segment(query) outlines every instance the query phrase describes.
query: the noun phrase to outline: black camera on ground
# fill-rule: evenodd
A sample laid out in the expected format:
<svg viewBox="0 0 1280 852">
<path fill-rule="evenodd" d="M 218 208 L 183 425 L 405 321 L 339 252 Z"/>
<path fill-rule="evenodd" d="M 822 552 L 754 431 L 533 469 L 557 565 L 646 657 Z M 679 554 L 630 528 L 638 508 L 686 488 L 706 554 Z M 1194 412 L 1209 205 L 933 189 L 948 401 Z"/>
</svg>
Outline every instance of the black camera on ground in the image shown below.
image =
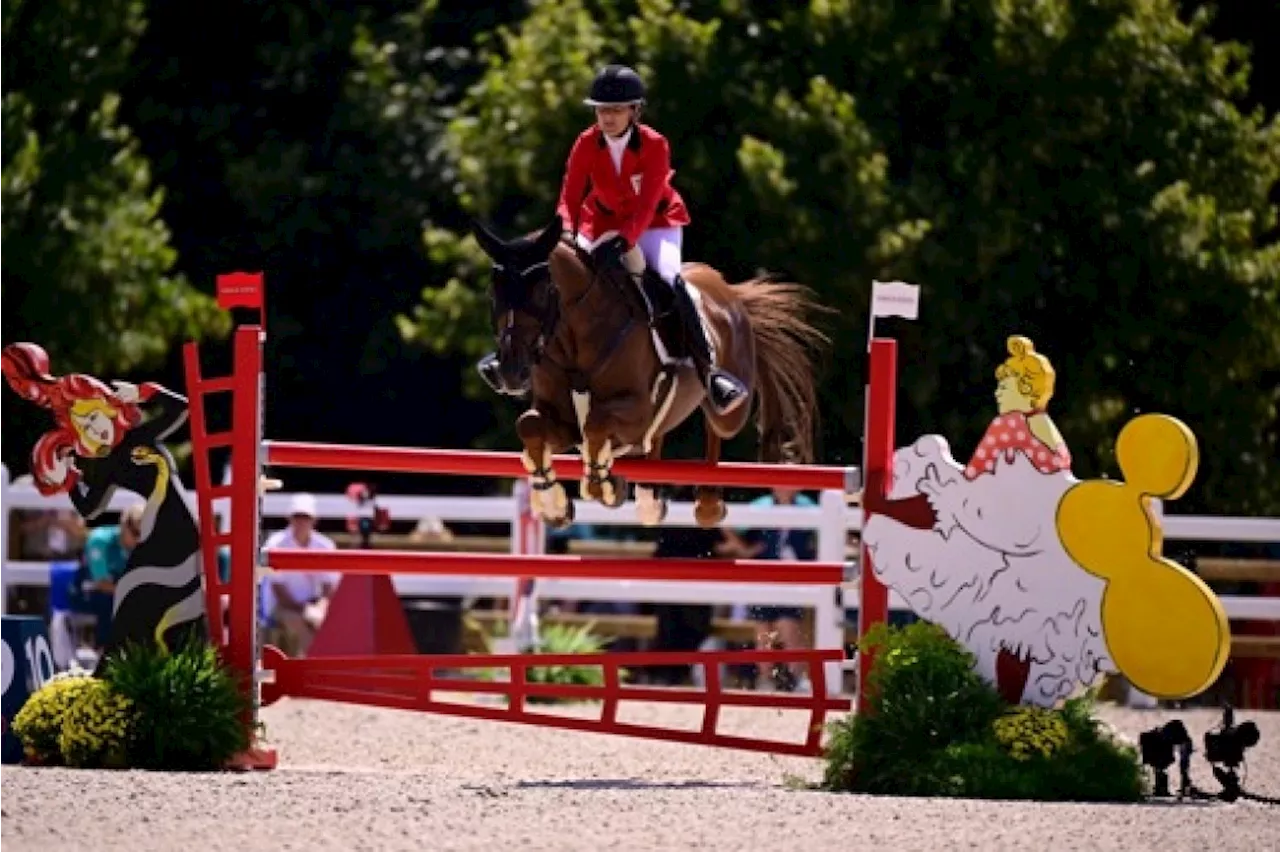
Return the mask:
<svg viewBox="0 0 1280 852">
<path fill-rule="evenodd" d="M 1223 788 L 1219 796 L 1224 801 L 1233 802 L 1243 794 L 1237 769 L 1244 763 L 1244 752 L 1259 742 L 1260 734 L 1255 723 L 1248 721 L 1238 726 L 1234 724 L 1234 710 L 1228 705 L 1224 709 L 1222 726 L 1216 731 L 1206 732 L 1204 736 L 1205 757 L 1212 767 L 1213 774 Z"/>
<path fill-rule="evenodd" d="M 1258 743 L 1261 736 L 1255 722 L 1247 721 L 1238 726 L 1234 725 L 1234 711 L 1229 706 L 1224 709 L 1222 726 L 1219 730 L 1206 732 L 1204 736 L 1205 757 L 1212 764 L 1220 764 L 1233 769 L 1240 766 L 1244 761 L 1244 752 Z"/>
<path fill-rule="evenodd" d="M 1190 758 L 1193 748 L 1192 741 L 1184 724 L 1179 720 L 1174 720 L 1161 727 L 1150 730 L 1139 735 L 1139 745 L 1143 763 L 1152 767 L 1155 777 L 1152 795 L 1158 797 L 1168 797 L 1172 796 L 1169 785 L 1168 769 L 1177 758 L 1182 772 L 1182 787 L 1184 791 L 1189 784 L 1189 768 Z"/>
</svg>

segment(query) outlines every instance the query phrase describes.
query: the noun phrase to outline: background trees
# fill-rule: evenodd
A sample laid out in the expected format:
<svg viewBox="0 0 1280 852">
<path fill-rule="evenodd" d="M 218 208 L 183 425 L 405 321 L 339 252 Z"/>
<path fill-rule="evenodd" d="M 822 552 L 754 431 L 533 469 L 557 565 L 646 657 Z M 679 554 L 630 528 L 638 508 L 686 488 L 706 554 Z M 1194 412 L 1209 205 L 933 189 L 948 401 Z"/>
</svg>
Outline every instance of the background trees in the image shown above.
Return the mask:
<svg viewBox="0 0 1280 852">
<path fill-rule="evenodd" d="M 106 330 L 136 323 L 164 342 L 219 326 L 180 275 L 207 291 L 217 271 L 260 266 L 269 272 L 274 370 L 267 428 L 298 437 L 458 446 L 509 442 L 514 407 L 483 392 L 469 365 L 489 344 L 484 307 L 485 269 L 465 227 L 472 214 L 509 233 L 541 226 L 552 215 L 567 146 L 590 118 L 579 102 L 596 66 L 619 58 L 641 69 L 653 90 L 647 118 L 672 139 L 678 184 L 693 209 L 686 252 L 742 279 L 765 267 L 800 279 L 841 312 L 828 326 L 838 344 L 822 374 L 825 459 L 859 457 L 867 293 L 872 279 L 902 278 L 924 285 L 921 322 L 886 325 L 902 342 L 901 437 L 939 429 L 963 452 L 991 415 L 991 376 L 1008 333 L 1028 333 L 1060 370 L 1053 410 L 1076 456 L 1077 475 L 1116 474 L 1111 448 L 1122 423 L 1136 411 L 1161 410 L 1183 417 L 1202 440 L 1202 474 L 1180 511 L 1280 511 L 1280 273 L 1274 204 L 1280 158 L 1275 92 L 1261 87 L 1246 49 L 1209 33 L 1261 38 L 1269 9 L 1213 24 L 1198 5 L 1144 0 L 1050 0 L 1032 5 L 980 0 L 933 4 L 827 0 L 800 5 L 731 0 L 495 3 L 481 20 L 457 2 L 232 2 L 199 27 L 172 4 L 61 2 L 83 44 L 112 43 L 91 71 L 66 72 L 79 104 L 94 85 L 123 95 L 117 112 L 143 143 L 130 154 L 154 183 L 110 183 L 114 164 L 81 168 L 117 205 L 165 187 L 161 217 L 134 215 L 149 241 L 110 240 L 126 270 L 100 276 L 104 303 L 137 305 L 132 315 L 93 310 L 107 354 Z M 51 40 L 14 49 L 24 4 L 8 1 L 5 16 L 6 73 L 4 163 L 5 339 L 50 337 L 52 303 L 14 312 L 17 281 L 72 283 L 90 238 L 59 235 L 56 200 L 10 225 L 32 156 L 10 128 L 38 127 L 42 146 L 83 142 L 66 124 L 33 123 L 17 105 L 61 103 L 31 69 L 74 42 Z M 133 344 L 152 359 L 66 350 L 77 368 L 174 370 L 160 343 Z M 107 22 L 137 37 L 141 10 L 150 20 L 132 58 L 112 58 L 129 39 L 101 33 Z M 12 467 L 27 443 L 8 441 L 4 458 Z M 696 425 L 678 450 L 697 452 Z"/>
</svg>

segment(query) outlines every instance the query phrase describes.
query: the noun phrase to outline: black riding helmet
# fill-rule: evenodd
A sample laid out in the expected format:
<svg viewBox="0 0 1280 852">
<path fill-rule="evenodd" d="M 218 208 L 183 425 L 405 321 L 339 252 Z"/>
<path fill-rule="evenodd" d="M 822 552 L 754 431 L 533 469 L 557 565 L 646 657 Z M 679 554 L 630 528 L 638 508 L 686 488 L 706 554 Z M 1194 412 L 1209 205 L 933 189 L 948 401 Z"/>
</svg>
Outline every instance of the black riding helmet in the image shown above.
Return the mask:
<svg viewBox="0 0 1280 852">
<path fill-rule="evenodd" d="M 584 103 L 589 106 L 642 104 L 645 102 L 646 88 L 641 78 L 632 68 L 621 65 L 608 65 L 597 74 L 590 88 L 589 94 Z"/>
</svg>

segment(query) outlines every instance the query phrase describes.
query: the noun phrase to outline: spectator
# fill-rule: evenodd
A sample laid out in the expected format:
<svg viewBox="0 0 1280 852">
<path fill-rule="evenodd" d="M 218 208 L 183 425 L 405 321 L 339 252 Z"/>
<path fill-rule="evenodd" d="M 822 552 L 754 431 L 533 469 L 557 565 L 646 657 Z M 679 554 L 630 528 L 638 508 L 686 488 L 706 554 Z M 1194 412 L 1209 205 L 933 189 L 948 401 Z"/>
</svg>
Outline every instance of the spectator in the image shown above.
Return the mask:
<svg viewBox="0 0 1280 852">
<path fill-rule="evenodd" d="M 99 652 L 105 647 L 110 636 L 115 586 L 125 571 L 130 554 L 140 538 L 145 502 L 138 502 L 128 506 L 122 511 L 117 525 L 105 525 L 94 528 L 86 539 L 83 558 L 84 572 L 83 582 L 76 585 L 82 590 L 78 607 L 95 616 L 95 650 Z"/>
<path fill-rule="evenodd" d="M 711 634 L 714 609 L 711 605 L 670 603 L 653 605 L 652 609 L 657 621 L 657 631 L 652 651 L 695 651 L 701 648 Z M 654 554 L 654 558 L 718 558 L 724 542 L 721 530 L 664 526 L 661 530 Z M 652 682 L 671 686 L 687 684 L 694 675 L 689 666 L 653 666 L 648 673 Z"/>
<path fill-rule="evenodd" d="M 752 559 L 811 560 L 816 558 L 816 536 L 812 530 L 768 529 L 734 531 L 726 528 L 724 533 L 728 543 L 727 549 L 735 558 Z M 757 648 L 764 648 L 798 649 L 810 647 L 802 633 L 803 610 L 799 607 L 749 606 L 748 618 L 757 624 Z M 757 507 L 788 505 L 812 507 L 817 505 L 814 500 L 794 489 L 776 487 L 770 493 L 753 500 L 750 505 Z M 789 668 L 799 691 L 810 689 L 804 663 L 794 663 Z M 757 688 L 766 688 L 771 679 L 769 667 L 757 666 Z"/>
<path fill-rule="evenodd" d="M 267 629 L 289 656 L 304 656 L 320 625 L 337 583 L 338 575 L 314 572 L 281 572 L 269 575 L 263 579 L 261 612 Z M 263 548 L 334 550 L 336 546 L 332 539 L 316 530 L 316 500 L 312 494 L 298 493 L 292 499 L 288 527 L 270 534 Z"/>
<path fill-rule="evenodd" d="M 77 512 L 65 509 L 19 510 L 15 512 L 19 542 L 17 557 L 24 560 L 45 561 L 73 558 L 80 553 L 87 537 L 83 520 Z"/>
</svg>

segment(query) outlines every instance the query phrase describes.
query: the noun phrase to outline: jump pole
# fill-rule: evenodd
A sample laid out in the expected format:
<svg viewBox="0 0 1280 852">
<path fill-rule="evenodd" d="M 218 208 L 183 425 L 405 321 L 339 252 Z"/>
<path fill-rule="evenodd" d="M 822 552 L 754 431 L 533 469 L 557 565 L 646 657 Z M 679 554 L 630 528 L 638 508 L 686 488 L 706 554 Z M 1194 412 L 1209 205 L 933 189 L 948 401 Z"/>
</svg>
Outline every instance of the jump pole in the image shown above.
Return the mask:
<svg viewBox="0 0 1280 852">
<path fill-rule="evenodd" d="M 861 505 L 863 530 L 869 516 L 883 511 L 890 490 L 895 444 L 896 340 L 875 337 L 871 342 L 869 353 L 868 383 L 864 425 L 864 484 Z M 888 621 L 888 589 L 876 579 L 869 551 L 860 535 L 858 568 L 859 584 L 858 636 L 860 641 L 874 625 Z M 875 653 L 861 651 L 857 652 L 857 713 L 866 713 L 870 710 L 868 702 L 870 672 L 874 664 Z"/>
</svg>

